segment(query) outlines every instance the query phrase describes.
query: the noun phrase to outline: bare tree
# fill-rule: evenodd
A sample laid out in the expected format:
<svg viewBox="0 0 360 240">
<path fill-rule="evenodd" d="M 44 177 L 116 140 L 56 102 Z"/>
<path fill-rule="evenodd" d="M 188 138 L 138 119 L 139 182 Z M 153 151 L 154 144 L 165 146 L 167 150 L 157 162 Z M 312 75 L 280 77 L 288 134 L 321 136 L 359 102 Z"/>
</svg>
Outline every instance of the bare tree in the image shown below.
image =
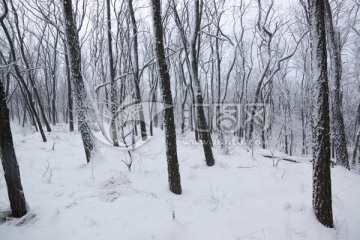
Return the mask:
<svg viewBox="0 0 360 240">
<path fill-rule="evenodd" d="M 279 72 L 282 67 L 282 64 L 292 58 L 296 52 L 299 44 L 307 32 L 303 33 L 299 40 L 295 39 L 293 33 L 292 36 L 296 44 L 292 50 L 287 49 L 279 51 L 280 44 L 282 43 L 286 46 L 287 41 L 285 38 L 283 42 L 279 41 L 282 40 L 277 35 L 281 34 L 279 30 L 285 26 L 285 20 L 281 19 L 276 23 L 273 18 L 273 10 L 274 0 L 272 0 L 266 10 L 263 9 L 262 1 L 258 0 L 258 13 L 257 30 L 260 37 L 261 44 L 259 46 L 259 52 L 261 52 L 261 56 L 262 65 L 258 83 L 256 87 L 253 105 L 251 108 L 251 118 L 249 124 L 248 140 L 253 142 L 254 122 L 258 104 L 260 103 L 262 91 L 266 85 L 270 84 L 274 78 L 275 75 Z M 265 11 L 265 16 L 262 14 Z"/>
<path fill-rule="evenodd" d="M 115 80 L 115 73 L 116 69 L 115 68 L 113 55 L 112 48 L 112 42 L 111 21 L 110 0 L 107 0 L 106 3 L 107 25 L 108 50 L 109 65 L 110 71 L 110 98 L 111 104 L 110 102 L 111 116 L 111 133 L 112 139 L 114 146 L 119 146 L 118 138 L 117 133 L 116 119 L 117 113 L 117 105 L 118 107 L 117 98 L 117 86 Z"/>
<path fill-rule="evenodd" d="M 27 76 L 30 82 L 32 91 L 33 91 L 36 100 L 39 107 L 39 111 L 43 120 L 45 125 L 48 132 L 51 132 L 51 128 L 46 116 L 42 101 L 39 93 L 36 86 L 33 72 L 32 67 L 31 67 L 25 52 L 25 48 L 24 37 L 23 37 L 20 29 L 18 15 L 17 10 L 16 10 L 12 0 L 10 2 L 11 4 L 14 17 L 15 30 L 14 30 L 17 36 L 17 41 L 18 39 L 19 45 L 20 53 L 26 69 L 27 71 Z"/>
<path fill-rule="evenodd" d="M 348 169 L 350 169 L 349 164 L 349 159 L 347 149 L 347 143 L 346 139 L 345 130 L 344 120 L 342 112 L 342 96 L 341 91 L 342 69 L 341 53 L 340 40 L 340 33 L 335 31 L 333 23 L 332 11 L 328 0 L 324 0 L 325 12 L 325 21 L 327 36 L 327 42 L 330 55 L 330 66 L 332 79 L 331 82 L 333 86 L 332 93 L 332 118 L 333 124 L 332 128 L 333 132 L 333 138 L 335 146 L 336 154 L 336 158 L 338 163 Z"/>
<path fill-rule="evenodd" d="M 140 83 L 140 79 L 141 75 L 140 74 L 139 63 L 138 42 L 138 31 L 134 8 L 133 5 L 133 0 L 128 0 L 128 4 L 130 17 L 131 21 L 132 34 L 133 42 L 132 40 L 133 51 L 132 68 L 134 83 L 135 91 L 136 103 L 141 103 Z M 146 127 L 144 113 L 142 107 L 142 105 L 140 104 L 139 113 L 140 126 L 142 139 L 145 141 L 147 138 Z"/>
<path fill-rule="evenodd" d="M 29 111 L 31 112 L 32 116 L 35 120 L 33 121 L 36 126 L 36 123 L 39 129 L 43 142 L 46 142 L 47 140 L 44 132 L 42 126 L 38 113 L 37 113 L 31 92 L 29 89 L 23 76 L 22 76 L 20 68 L 18 64 L 14 64 L 14 68 L 16 76 L 16 78 L 22 86 L 20 87 L 25 98 L 27 98 L 26 101 L 29 107 Z M 2 27 L 9 45 L 10 51 L 11 56 L 13 60 L 17 59 L 16 51 L 13 40 L 10 35 L 9 31 L 4 22 L 4 18 L 0 20 L 1 27 Z M 5 8 L 8 9 L 5 1 L 3 1 Z"/>
<path fill-rule="evenodd" d="M 173 193 L 178 194 L 182 193 L 177 153 L 175 125 L 174 121 L 173 104 L 170 82 L 170 76 L 168 71 L 168 67 L 166 61 L 163 39 L 163 30 L 161 14 L 161 4 L 160 0 L 151 0 L 151 6 L 153 13 L 153 24 L 155 35 L 155 49 L 157 61 L 158 72 L 161 85 L 162 93 L 163 100 L 167 107 L 164 111 L 165 112 L 164 119 L 165 131 L 166 147 L 166 151 L 168 167 L 168 178 L 170 189 Z"/>
<path fill-rule="evenodd" d="M 312 61 L 313 95 L 314 93 L 313 106 L 313 191 L 313 209 L 318 220 L 327 227 L 333 228 L 332 198 L 331 187 L 330 164 L 331 153 L 330 146 L 330 127 L 329 104 L 329 93 L 327 67 L 327 54 L 326 43 L 325 20 L 325 7 L 324 0 L 309 0 L 308 3 L 310 14 L 310 27 L 311 39 Z"/>
<path fill-rule="evenodd" d="M 198 68 L 198 51 L 199 37 L 201 21 L 201 16 L 200 1 L 196 0 L 194 2 L 194 24 L 193 29 L 191 35 L 187 41 L 187 37 L 186 39 L 184 28 L 182 27 L 180 19 L 177 13 L 175 1 L 173 0 L 172 5 L 175 17 L 175 20 L 180 32 L 186 58 L 188 63 L 190 74 L 190 79 L 195 86 L 195 90 L 192 94 L 196 101 L 196 116 L 197 120 L 196 123 L 196 127 L 199 131 L 199 135 L 202 142 L 204 151 L 205 159 L 207 166 L 213 166 L 215 163 L 215 161 L 212 150 L 212 141 L 210 133 L 206 119 L 203 104 L 204 104 L 203 100 L 202 89 Z M 187 46 L 189 41 L 189 49 Z"/>
<path fill-rule="evenodd" d="M 84 83 L 82 75 L 81 64 L 81 51 L 79 43 L 78 34 L 73 13 L 72 0 L 62 0 L 62 4 L 63 8 L 65 23 L 65 31 L 67 47 L 68 50 L 72 81 L 74 86 L 74 93 L 76 104 L 76 109 L 78 116 L 78 125 L 81 135 L 84 147 L 87 162 L 90 162 L 92 156 L 94 152 L 95 148 L 91 131 L 88 121 L 89 121 L 89 108 L 87 100 L 87 94 Z"/>
</svg>

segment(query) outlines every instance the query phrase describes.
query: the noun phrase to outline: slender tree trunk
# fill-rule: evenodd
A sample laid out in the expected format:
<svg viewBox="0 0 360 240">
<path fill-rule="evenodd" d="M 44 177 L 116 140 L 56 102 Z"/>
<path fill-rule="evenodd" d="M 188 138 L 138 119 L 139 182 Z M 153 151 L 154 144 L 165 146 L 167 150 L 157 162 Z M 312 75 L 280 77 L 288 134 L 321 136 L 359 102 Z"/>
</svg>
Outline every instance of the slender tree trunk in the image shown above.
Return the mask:
<svg viewBox="0 0 360 240">
<path fill-rule="evenodd" d="M 115 146 L 119 146 L 117 129 L 117 125 L 116 121 L 118 104 L 117 103 L 117 92 L 116 88 L 117 86 L 115 80 L 115 68 L 113 55 L 112 50 L 112 42 L 111 21 L 110 0 L 106 0 L 107 14 L 107 26 L 108 48 L 108 56 L 109 60 L 110 76 L 110 97 L 111 105 L 110 103 L 111 113 L 111 135 L 114 147 Z"/>
<path fill-rule="evenodd" d="M 360 164 L 360 157 L 359 153 L 360 147 L 360 103 L 358 106 L 356 121 L 355 128 L 355 143 L 353 151 L 352 162 L 353 166 L 356 166 L 356 164 Z"/>
<path fill-rule="evenodd" d="M 340 33 L 335 32 L 330 4 L 329 4 L 328 0 L 324 0 L 325 12 L 325 21 L 330 57 L 330 62 L 331 74 L 332 78 L 331 83 L 333 86 L 332 112 L 333 126 L 332 133 L 333 131 L 333 141 L 335 146 L 336 156 L 337 163 L 343 166 L 348 169 L 350 169 L 349 162 L 349 158 L 347 150 L 347 146 L 344 120 L 341 108 L 342 103 L 341 94 L 342 63 L 341 59 L 340 38 Z"/>
<path fill-rule="evenodd" d="M 57 75 L 56 77 L 57 71 L 57 47 L 58 43 L 59 33 L 57 30 L 56 33 L 54 48 L 53 55 L 54 58 L 53 63 L 52 70 L 51 72 L 52 76 L 51 76 L 53 81 L 52 84 L 52 96 L 51 100 L 52 118 L 52 123 L 55 127 L 57 121 L 56 116 L 57 116 L 56 105 L 56 96 L 57 88 L 56 90 Z"/>
<path fill-rule="evenodd" d="M 309 0 L 310 20 L 312 59 L 313 90 L 314 95 L 313 104 L 313 187 L 313 209 L 317 219 L 325 226 L 333 229 L 332 197 L 331 186 L 330 165 L 331 161 L 330 138 L 329 93 L 328 81 L 327 64 L 326 36 L 325 27 L 325 11 L 324 0 Z"/>
<path fill-rule="evenodd" d="M 133 35 L 133 52 L 134 56 L 133 63 L 133 74 L 134 78 L 135 94 L 137 102 L 135 103 L 141 103 L 140 82 L 139 67 L 138 40 L 138 34 L 137 25 L 135 17 L 135 13 L 133 7 L 133 0 L 128 0 L 129 10 L 131 20 Z M 147 138 L 146 126 L 144 114 L 142 107 L 142 104 L 140 104 L 139 110 L 139 114 L 140 126 L 142 139 L 144 142 Z"/>
<path fill-rule="evenodd" d="M 307 145 L 306 140 L 307 142 L 306 129 L 305 111 L 305 107 L 304 90 L 305 92 L 304 85 L 305 75 L 304 73 L 301 83 L 301 116 L 302 134 L 302 148 L 301 152 L 302 156 L 306 156 L 307 154 Z M 306 72 L 306 61 L 304 61 L 304 72 Z"/>
<path fill-rule="evenodd" d="M 170 189 L 173 193 L 177 194 L 181 194 L 182 192 L 179 168 L 178 160 L 177 156 L 176 135 L 174 120 L 173 107 L 169 73 L 166 61 L 163 39 L 163 35 L 161 13 L 161 4 L 160 0 L 151 0 L 153 13 L 153 24 L 155 35 L 155 50 L 157 59 L 159 76 L 162 90 L 162 94 L 163 100 L 166 105 L 164 120 L 165 128 L 166 150 L 167 159 L 168 167 L 168 178 Z"/>
<path fill-rule="evenodd" d="M 262 76 L 260 81 L 257 86 L 254 99 L 253 105 L 251 108 L 251 116 L 249 124 L 249 128 L 248 141 L 253 141 L 253 135 L 254 129 L 255 119 L 257 108 L 257 103 L 258 105 L 260 101 L 259 101 L 261 93 L 262 85 L 265 78 L 266 73 L 269 65 L 268 64 Z"/>
<path fill-rule="evenodd" d="M 74 131 L 74 125 L 73 106 L 73 95 L 72 88 L 71 75 L 71 71 L 69 61 L 68 48 L 66 43 L 64 39 L 64 43 L 65 47 L 64 46 L 65 52 L 65 57 L 64 55 L 66 68 L 67 86 L 67 91 L 68 107 L 67 112 L 68 110 L 69 129 L 70 133 Z"/>
<path fill-rule="evenodd" d="M 193 83 L 192 65 L 190 62 L 190 54 L 188 50 L 188 42 L 186 38 L 186 33 L 181 22 L 181 20 L 177 12 L 176 8 L 176 4 L 174 0 L 171 0 L 172 7 L 174 12 L 175 22 L 180 32 L 180 36 L 183 44 L 185 56 L 186 65 L 189 70 L 189 84 L 188 84 L 191 95 L 192 102 L 191 109 L 190 121 L 191 127 L 191 131 L 194 131 L 195 136 L 195 140 L 198 142 L 199 141 L 198 122 L 196 118 L 197 112 L 196 114 L 197 109 L 195 108 L 196 102 L 196 95 L 194 90 Z M 193 42 L 191 46 L 196 48 L 196 40 L 194 44 Z M 198 36 L 194 36 L 196 37 L 195 40 Z M 195 55 L 196 57 L 196 52 Z"/>
<path fill-rule="evenodd" d="M 185 91 L 184 98 L 181 104 L 181 134 L 184 135 L 185 133 L 187 123 L 188 119 L 185 115 L 186 109 L 185 110 L 187 100 L 188 90 L 186 87 Z"/>
<path fill-rule="evenodd" d="M 221 92 L 222 88 L 221 83 L 221 62 L 220 53 L 219 44 L 219 40 L 217 37 L 215 40 L 215 47 L 216 59 L 216 63 L 217 77 L 216 75 L 217 81 L 217 89 L 218 87 L 217 96 L 217 102 L 220 106 L 221 100 Z M 219 37 L 220 37 L 219 35 L 220 29 L 218 25 L 217 27 L 217 31 L 216 36 Z"/>
<path fill-rule="evenodd" d="M 353 153 L 353 157 L 352 162 L 353 166 L 357 166 L 355 165 L 360 164 L 360 158 L 359 154 L 360 144 L 360 127 L 357 131 L 355 143 Z"/>
<path fill-rule="evenodd" d="M 81 70 L 81 51 L 79 43 L 77 29 L 75 24 L 75 20 L 73 15 L 72 2 L 71 0 L 62 0 L 62 4 L 64 13 L 65 25 L 65 32 L 71 70 L 71 75 L 72 81 L 74 85 L 74 93 L 76 104 L 76 110 L 78 114 L 78 127 L 80 131 L 84 147 L 87 162 L 90 162 L 92 156 L 95 150 L 95 146 L 93 141 L 93 137 L 88 123 L 89 119 L 89 112 L 87 98 L 87 94 L 83 80 Z"/>
<path fill-rule="evenodd" d="M 207 124 L 204 111 L 203 104 L 203 99 L 201 85 L 198 73 L 197 51 L 196 50 L 198 34 L 200 30 L 200 23 L 201 19 L 200 12 L 200 4 L 199 0 L 194 0 L 194 16 L 195 20 L 194 27 L 194 31 L 192 37 L 190 41 L 190 54 L 191 68 L 192 78 L 194 81 L 196 89 L 196 96 L 195 94 L 196 102 L 196 108 L 197 126 L 199 130 L 199 135 L 201 140 L 202 140 L 205 157 L 206 162 L 207 166 L 213 166 L 215 163 L 215 161 L 212 150 L 212 145 L 211 136 Z"/>
<path fill-rule="evenodd" d="M 150 132 L 150 136 L 153 136 L 153 126 L 157 127 L 158 118 L 157 115 L 157 106 L 156 102 L 157 98 L 157 92 L 158 78 L 156 77 L 154 77 L 154 70 L 151 70 L 150 75 L 150 79 L 152 79 L 152 86 L 150 92 L 151 105 L 150 106 L 150 127 L 149 125 Z"/>
<path fill-rule="evenodd" d="M 290 101 L 288 104 L 289 119 L 290 135 L 290 139 L 289 154 L 291 157 L 293 154 L 293 149 L 294 137 L 293 128 L 292 119 L 290 107 Z"/>
</svg>

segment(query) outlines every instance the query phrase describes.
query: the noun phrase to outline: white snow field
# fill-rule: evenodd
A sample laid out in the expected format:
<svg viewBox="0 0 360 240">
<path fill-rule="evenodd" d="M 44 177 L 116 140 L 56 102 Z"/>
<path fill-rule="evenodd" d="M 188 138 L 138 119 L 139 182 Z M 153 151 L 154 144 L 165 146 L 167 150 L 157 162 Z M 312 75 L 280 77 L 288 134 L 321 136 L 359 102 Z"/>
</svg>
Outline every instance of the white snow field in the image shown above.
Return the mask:
<svg viewBox="0 0 360 240">
<path fill-rule="evenodd" d="M 14 140 L 25 194 L 29 207 L 29 214 L 22 219 L 2 219 L 0 226 L 0 240 L 124 240 L 148 239 L 171 240 L 294 240 L 298 239 L 325 240 L 341 239 L 360 240 L 360 176 L 350 172 L 341 167 L 332 167 L 332 183 L 335 229 L 327 229 L 317 222 L 312 211 L 312 164 L 304 160 L 300 163 L 280 161 L 275 168 L 272 159 L 262 157 L 259 150 L 255 150 L 254 157 L 242 146 L 234 146 L 227 156 L 217 146 L 214 150 L 216 165 L 212 167 L 206 166 L 201 145 L 184 144 L 185 139 L 192 139 L 192 134 L 177 139 L 183 194 L 179 196 L 172 194 L 168 189 L 164 136 L 160 130 L 155 137 L 134 152 L 134 162 L 130 173 L 123 161 L 129 160 L 127 152 L 98 142 L 99 152 L 92 163 L 86 164 L 85 157 L 79 133 L 68 133 L 66 125 L 55 127 L 53 133 L 48 133 L 48 142 L 42 144 L 40 134 L 12 125 Z M 2 169 L 0 179 L 0 212 L 9 211 L 9 204 Z"/>
</svg>

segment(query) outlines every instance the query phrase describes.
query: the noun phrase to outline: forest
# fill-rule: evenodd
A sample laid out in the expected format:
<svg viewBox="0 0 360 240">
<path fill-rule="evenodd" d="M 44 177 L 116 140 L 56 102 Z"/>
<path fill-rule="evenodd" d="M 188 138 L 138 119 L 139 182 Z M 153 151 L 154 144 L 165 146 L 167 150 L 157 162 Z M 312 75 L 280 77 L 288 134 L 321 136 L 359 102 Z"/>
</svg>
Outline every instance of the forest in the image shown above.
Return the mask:
<svg viewBox="0 0 360 240">
<path fill-rule="evenodd" d="M 0 240 L 31 239 L 223 239 L 357 239 L 360 231 L 356 226 L 360 219 L 360 115 L 360 0 L 75 0 L 0 0 L 0 155 L 2 163 L 0 170 Z"/>
</svg>

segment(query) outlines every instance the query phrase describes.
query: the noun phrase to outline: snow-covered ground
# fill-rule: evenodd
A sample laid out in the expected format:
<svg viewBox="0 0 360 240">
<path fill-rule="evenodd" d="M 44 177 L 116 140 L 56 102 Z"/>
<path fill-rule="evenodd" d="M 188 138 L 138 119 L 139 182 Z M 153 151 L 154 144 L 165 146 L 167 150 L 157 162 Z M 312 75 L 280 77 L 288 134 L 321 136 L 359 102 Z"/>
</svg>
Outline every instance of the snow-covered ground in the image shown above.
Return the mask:
<svg viewBox="0 0 360 240">
<path fill-rule="evenodd" d="M 89 164 L 85 164 L 85 158 L 79 133 L 68 133 L 65 127 L 56 127 L 54 132 L 48 135 L 48 143 L 42 143 L 39 134 L 13 125 L 14 140 L 24 189 L 30 212 L 24 219 L 4 221 L 0 223 L 0 240 L 49 240 L 136 239 L 154 239 L 225 240 L 230 239 L 253 240 L 257 239 L 266 240 L 300 239 L 321 240 L 343 239 L 356 240 L 360 238 L 360 176 L 339 167 L 332 168 L 333 198 L 335 229 L 327 229 L 317 222 L 312 212 L 311 204 L 312 192 L 312 166 L 310 162 L 295 163 L 280 161 L 275 168 L 272 159 L 262 157 L 257 149 L 253 157 L 243 146 L 235 146 L 227 156 L 219 148 L 215 148 L 216 166 L 206 168 L 201 145 L 183 144 L 187 138 L 178 138 L 178 148 L 183 194 L 179 196 L 172 194 L 168 189 L 164 139 L 161 131 L 134 153 L 134 162 L 130 173 L 123 161 L 129 160 L 125 151 L 101 144 L 95 160 Z M 0 211 L 8 210 L 9 206 L 3 174 L 0 175 Z"/>
</svg>

